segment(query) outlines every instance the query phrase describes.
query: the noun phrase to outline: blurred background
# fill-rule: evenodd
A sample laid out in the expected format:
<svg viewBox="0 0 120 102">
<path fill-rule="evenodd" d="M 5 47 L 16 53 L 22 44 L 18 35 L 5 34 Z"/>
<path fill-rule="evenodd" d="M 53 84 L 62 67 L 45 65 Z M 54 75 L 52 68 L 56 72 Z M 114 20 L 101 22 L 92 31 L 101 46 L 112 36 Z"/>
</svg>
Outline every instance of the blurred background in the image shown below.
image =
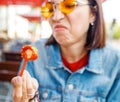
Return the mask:
<svg viewBox="0 0 120 102">
<path fill-rule="evenodd" d="M 33 42 L 39 39 L 43 38 L 47 38 L 51 35 L 52 31 L 49 24 L 46 19 L 41 18 L 40 9 L 40 7 L 45 0 L 0 0 L 0 102 L 13 102 L 12 97 L 12 86 L 10 82 L 11 78 L 17 75 L 21 59 L 21 57 L 20 52 L 23 45 L 32 43 Z M 102 3 L 103 9 L 103 13 L 105 20 L 107 36 L 107 42 L 117 49 L 120 50 L 120 12 L 119 14 L 120 6 L 120 0 L 101 0 L 104 2 Z"/>
<path fill-rule="evenodd" d="M 112 47 L 118 48 L 116 49 L 120 50 L 120 13 L 118 13 L 120 9 L 120 0 L 104 0 L 103 5 L 102 3 L 103 9 L 103 10 L 105 21 L 106 26 L 107 38 L 108 42 L 114 46 Z"/>
</svg>

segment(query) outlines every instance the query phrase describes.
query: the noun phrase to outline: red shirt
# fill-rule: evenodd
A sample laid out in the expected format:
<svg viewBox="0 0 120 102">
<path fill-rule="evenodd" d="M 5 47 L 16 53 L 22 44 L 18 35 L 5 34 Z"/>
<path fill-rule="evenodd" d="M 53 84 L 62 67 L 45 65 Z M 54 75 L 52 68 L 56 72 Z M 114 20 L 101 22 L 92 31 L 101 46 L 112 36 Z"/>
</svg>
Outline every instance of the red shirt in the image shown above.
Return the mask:
<svg viewBox="0 0 120 102">
<path fill-rule="evenodd" d="M 74 72 L 88 64 L 89 54 L 86 54 L 85 56 L 76 62 L 72 63 L 69 63 L 62 55 L 62 60 L 65 66 L 71 70 L 73 72 Z"/>
</svg>

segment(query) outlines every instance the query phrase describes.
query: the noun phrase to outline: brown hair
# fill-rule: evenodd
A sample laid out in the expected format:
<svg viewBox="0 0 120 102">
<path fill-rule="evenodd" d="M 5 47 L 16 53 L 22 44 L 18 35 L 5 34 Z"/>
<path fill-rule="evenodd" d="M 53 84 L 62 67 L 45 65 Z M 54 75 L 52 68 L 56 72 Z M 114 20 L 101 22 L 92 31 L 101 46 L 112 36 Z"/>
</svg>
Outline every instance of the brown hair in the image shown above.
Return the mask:
<svg viewBox="0 0 120 102">
<path fill-rule="evenodd" d="M 87 38 L 86 44 L 85 46 L 87 50 L 89 50 L 97 48 L 103 48 L 105 46 L 106 38 L 105 25 L 103 15 L 101 0 L 88 0 L 90 3 L 90 7 L 91 11 L 95 14 L 96 20 L 94 21 L 94 25 L 92 25 L 90 24 L 89 26 Z M 46 45 L 56 44 L 57 43 L 54 37 L 53 36 L 52 34 L 46 43 Z"/>
</svg>

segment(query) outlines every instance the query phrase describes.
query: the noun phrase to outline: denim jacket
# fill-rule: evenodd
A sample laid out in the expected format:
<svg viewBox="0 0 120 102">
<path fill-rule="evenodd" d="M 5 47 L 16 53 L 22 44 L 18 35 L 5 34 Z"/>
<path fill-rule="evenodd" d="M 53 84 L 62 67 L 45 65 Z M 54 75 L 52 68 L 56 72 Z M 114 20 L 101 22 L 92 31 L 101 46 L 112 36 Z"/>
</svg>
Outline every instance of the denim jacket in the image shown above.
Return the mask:
<svg viewBox="0 0 120 102">
<path fill-rule="evenodd" d="M 90 51 L 90 55 L 88 64 L 81 69 L 73 73 L 67 68 L 66 68 L 62 62 L 60 51 L 60 48 L 58 44 L 47 46 L 45 46 L 45 43 L 47 41 L 42 39 L 32 44 L 39 49 L 39 56 L 37 60 L 33 61 L 30 61 L 27 63 L 26 70 L 28 70 L 32 77 L 34 77 L 38 80 L 39 84 L 40 98 L 41 102 L 120 102 L 120 52 L 116 50 L 109 46 L 105 46 L 104 48 L 100 49 L 95 49 Z M 78 50 L 80 49 L 75 49 Z"/>
</svg>

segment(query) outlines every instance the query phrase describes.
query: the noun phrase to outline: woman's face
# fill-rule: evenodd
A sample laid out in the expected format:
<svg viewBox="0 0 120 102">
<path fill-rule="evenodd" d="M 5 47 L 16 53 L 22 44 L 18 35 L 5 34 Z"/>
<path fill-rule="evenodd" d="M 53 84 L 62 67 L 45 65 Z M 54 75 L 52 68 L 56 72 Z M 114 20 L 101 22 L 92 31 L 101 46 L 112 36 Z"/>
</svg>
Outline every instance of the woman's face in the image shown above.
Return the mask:
<svg viewBox="0 0 120 102">
<path fill-rule="evenodd" d="M 89 5 L 84 5 L 84 6 L 78 2 L 78 6 L 76 6 L 74 10 L 70 13 L 69 14 L 65 14 L 61 12 L 59 7 L 58 5 L 61 0 L 50 0 L 53 2 L 56 4 L 57 4 L 56 9 L 54 9 L 54 12 L 53 16 L 49 18 L 49 21 L 53 31 L 53 35 L 57 42 L 62 46 L 67 46 L 75 44 L 79 43 L 78 44 L 82 43 L 85 44 L 86 42 L 87 33 L 89 26 L 90 23 L 94 22 L 94 18 L 95 18 L 93 14 L 91 13 Z M 86 4 L 90 3 L 86 0 L 79 0 L 77 1 L 82 1 L 86 2 Z"/>
</svg>

